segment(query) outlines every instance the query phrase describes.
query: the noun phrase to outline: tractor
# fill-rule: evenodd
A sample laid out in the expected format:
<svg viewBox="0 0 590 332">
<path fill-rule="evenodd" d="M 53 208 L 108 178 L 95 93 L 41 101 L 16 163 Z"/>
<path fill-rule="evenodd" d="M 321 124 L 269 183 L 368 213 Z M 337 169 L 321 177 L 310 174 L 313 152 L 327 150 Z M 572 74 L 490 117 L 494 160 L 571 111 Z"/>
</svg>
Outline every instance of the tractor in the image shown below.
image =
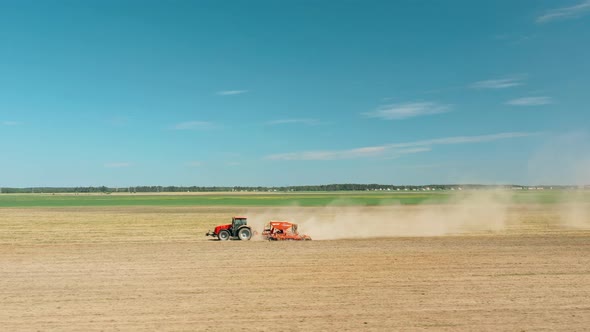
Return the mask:
<svg viewBox="0 0 590 332">
<path fill-rule="evenodd" d="M 247 225 L 247 217 L 239 217 L 237 216 L 232 218 L 232 223 L 228 224 L 220 225 L 215 228 L 213 232 L 210 231 L 206 233 L 206 236 L 210 236 L 218 238 L 221 241 L 226 241 L 230 239 L 246 240 L 250 240 L 252 236 L 252 232 L 251 227 Z"/>
<path fill-rule="evenodd" d="M 304 241 L 311 240 L 311 237 L 307 235 L 300 235 L 298 232 L 298 226 L 297 224 L 285 221 L 270 221 L 265 227 L 264 231 L 262 232 L 262 236 L 266 239 L 270 241 L 287 240 Z"/>
</svg>

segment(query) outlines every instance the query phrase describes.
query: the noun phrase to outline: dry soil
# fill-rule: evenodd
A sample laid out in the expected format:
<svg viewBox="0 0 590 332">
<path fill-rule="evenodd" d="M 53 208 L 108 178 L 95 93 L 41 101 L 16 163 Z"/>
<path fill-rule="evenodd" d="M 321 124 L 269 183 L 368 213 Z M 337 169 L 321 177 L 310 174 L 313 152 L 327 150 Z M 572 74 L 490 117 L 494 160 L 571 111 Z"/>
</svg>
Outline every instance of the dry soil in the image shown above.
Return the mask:
<svg viewBox="0 0 590 332">
<path fill-rule="evenodd" d="M 470 331 L 587 330 L 590 325 L 590 234 L 589 230 L 564 228 L 556 222 L 558 209 L 550 206 L 523 206 L 509 208 L 507 221 L 504 230 L 429 237 L 398 237 L 299 242 L 233 241 L 222 242 L 206 239 L 204 233 L 216 224 L 225 222 L 234 214 L 266 214 L 265 209 L 217 208 L 94 208 L 0 209 L 0 330 L 6 331 L 193 330 L 228 331 Z"/>
</svg>

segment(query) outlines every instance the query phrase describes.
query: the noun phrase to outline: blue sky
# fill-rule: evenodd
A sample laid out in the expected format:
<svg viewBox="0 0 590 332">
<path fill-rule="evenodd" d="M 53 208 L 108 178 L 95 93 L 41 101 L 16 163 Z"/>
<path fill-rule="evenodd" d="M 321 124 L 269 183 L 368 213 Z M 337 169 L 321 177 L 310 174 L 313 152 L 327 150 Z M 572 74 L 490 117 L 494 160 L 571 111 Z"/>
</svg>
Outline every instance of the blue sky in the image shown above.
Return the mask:
<svg viewBox="0 0 590 332">
<path fill-rule="evenodd" d="M 20 1 L 0 0 L 0 187 L 51 186 L 208 185 L 291 185 L 345 183 L 422 184 L 437 183 L 590 183 L 590 0 L 554 1 L 303 1 Z"/>
</svg>

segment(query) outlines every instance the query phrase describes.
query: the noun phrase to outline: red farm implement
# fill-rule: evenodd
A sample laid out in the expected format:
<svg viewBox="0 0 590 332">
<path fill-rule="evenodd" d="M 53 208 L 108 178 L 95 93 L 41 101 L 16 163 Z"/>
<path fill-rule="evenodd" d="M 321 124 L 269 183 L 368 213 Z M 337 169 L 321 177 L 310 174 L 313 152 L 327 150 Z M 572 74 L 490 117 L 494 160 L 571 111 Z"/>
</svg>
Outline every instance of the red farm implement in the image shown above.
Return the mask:
<svg viewBox="0 0 590 332">
<path fill-rule="evenodd" d="M 262 233 L 262 237 L 270 241 L 289 240 L 301 241 L 302 240 L 312 240 L 308 235 L 300 235 L 297 230 L 298 226 L 294 223 L 283 221 L 271 221 L 266 225 L 264 230 Z"/>
</svg>

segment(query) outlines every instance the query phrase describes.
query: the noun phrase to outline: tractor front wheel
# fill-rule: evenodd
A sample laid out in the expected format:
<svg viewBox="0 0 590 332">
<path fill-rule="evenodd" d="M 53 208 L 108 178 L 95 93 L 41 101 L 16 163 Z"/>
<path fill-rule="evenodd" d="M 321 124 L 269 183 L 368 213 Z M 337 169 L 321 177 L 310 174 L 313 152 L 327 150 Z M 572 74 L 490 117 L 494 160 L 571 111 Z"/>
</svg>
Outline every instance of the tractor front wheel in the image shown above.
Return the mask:
<svg viewBox="0 0 590 332">
<path fill-rule="evenodd" d="M 238 238 L 241 240 L 250 240 L 251 236 L 252 238 L 252 233 L 250 229 L 246 227 L 242 228 L 238 231 Z"/>
<path fill-rule="evenodd" d="M 230 236 L 230 233 L 226 230 L 221 230 L 218 235 L 218 239 L 221 241 L 225 241 L 229 240 Z"/>
</svg>

